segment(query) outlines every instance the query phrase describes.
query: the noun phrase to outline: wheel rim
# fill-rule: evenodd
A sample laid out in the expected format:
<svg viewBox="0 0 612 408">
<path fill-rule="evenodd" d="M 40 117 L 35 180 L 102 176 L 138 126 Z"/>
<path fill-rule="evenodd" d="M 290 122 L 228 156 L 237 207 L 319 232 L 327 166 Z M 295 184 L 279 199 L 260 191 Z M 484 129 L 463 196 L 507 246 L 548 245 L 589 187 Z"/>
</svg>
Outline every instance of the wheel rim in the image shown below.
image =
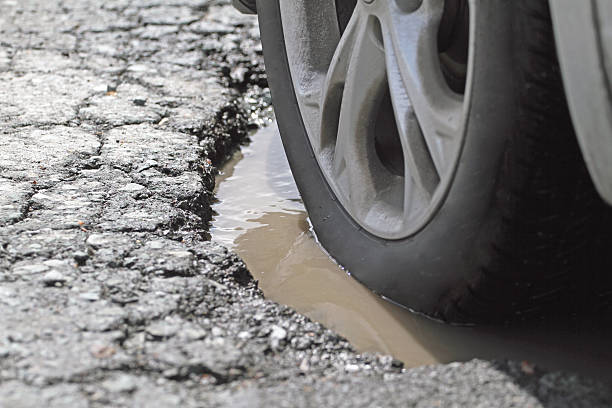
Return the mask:
<svg viewBox="0 0 612 408">
<path fill-rule="evenodd" d="M 475 10 L 474 1 L 469 4 L 462 0 L 358 0 L 347 24 L 335 7 L 340 0 L 319 0 L 299 2 L 280 2 L 284 36 L 293 85 L 312 149 L 320 167 L 337 200 L 360 226 L 376 236 L 387 239 L 398 239 L 408 237 L 424 227 L 437 211 L 450 187 L 465 135 L 471 89 L 471 60 L 473 52 L 469 33 Z"/>
</svg>

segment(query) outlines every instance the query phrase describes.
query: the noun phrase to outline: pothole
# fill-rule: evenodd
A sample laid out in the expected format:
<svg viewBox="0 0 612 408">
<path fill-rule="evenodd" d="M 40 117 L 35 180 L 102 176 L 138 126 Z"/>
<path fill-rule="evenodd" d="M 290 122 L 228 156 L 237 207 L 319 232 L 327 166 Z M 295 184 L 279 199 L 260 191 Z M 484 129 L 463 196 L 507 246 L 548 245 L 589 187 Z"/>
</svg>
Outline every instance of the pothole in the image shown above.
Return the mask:
<svg viewBox="0 0 612 408">
<path fill-rule="evenodd" d="M 346 337 L 359 350 L 390 354 L 404 362 L 407 367 L 443 362 L 462 361 L 474 358 L 525 361 L 525 371 L 536 364 L 546 368 L 574 371 L 602 379 L 612 380 L 612 351 L 608 345 L 612 339 L 612 329 L 609 321 L 597 316 L 588 321 L 572 319 L 561 321 L 543 321 L 519 327 L 455 327 L 431 321 L 381 299 L 353 279 L 329 258 L 316 242 L 310 229 L 307 216 L 287 163 L 276 125 L 261 129 L 251 137 L 253 142 L 240 151 L 225 165 L 217 179 L 218 203 L 213 206 L 216 215 L 210 232 L 214 239 L 230 248 L 243 258 L 267 298 L 291 307 Z"/>
</svg>

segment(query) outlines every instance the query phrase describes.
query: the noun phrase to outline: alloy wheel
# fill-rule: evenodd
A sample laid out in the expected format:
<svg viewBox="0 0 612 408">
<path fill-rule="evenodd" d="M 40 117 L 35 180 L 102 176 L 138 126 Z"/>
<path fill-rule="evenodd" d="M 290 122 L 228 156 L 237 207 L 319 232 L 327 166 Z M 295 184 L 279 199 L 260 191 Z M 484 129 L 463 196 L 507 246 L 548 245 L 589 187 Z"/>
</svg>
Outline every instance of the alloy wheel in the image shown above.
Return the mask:
<svg viewBox="0 0 612 408">
<path fill-rule="evenodd" d="M 299 2 L 280 2 L 286 48 L 294 89 L 313 152 L 336 198 L 359 225 L 376 236 L 387 239 L 400 239 L 418 232 L 436 213 L 450 187 L 465 135 L 466 120 L 468 116 L 471 85 L 470 21 L 474 19 L 476 1 L 452 0 L 360 0 L 337 5 L 342 0 L 320 0 Z M 346 4 L 350 4 L 352 12 L 347 15 Z"/>
</svg>

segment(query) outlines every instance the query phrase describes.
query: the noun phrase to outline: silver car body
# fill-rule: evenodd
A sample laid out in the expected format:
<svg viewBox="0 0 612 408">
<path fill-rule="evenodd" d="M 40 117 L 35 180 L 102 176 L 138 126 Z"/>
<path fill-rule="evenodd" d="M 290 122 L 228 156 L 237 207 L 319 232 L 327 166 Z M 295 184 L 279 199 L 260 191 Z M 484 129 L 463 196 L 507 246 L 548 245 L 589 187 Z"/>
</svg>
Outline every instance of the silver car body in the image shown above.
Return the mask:
<svg viewBox="0 0 612 408">
<path fill-rule="evenodd" d="M 612 30 L 612 0 L 550 0 L 551 10 L 556 39 L 557 51 L 563 76 L 564 84 L 573 122 L 582 151 L 593 181 L 600 194 L 608 203 L 612 204 Z"/>
</svg>

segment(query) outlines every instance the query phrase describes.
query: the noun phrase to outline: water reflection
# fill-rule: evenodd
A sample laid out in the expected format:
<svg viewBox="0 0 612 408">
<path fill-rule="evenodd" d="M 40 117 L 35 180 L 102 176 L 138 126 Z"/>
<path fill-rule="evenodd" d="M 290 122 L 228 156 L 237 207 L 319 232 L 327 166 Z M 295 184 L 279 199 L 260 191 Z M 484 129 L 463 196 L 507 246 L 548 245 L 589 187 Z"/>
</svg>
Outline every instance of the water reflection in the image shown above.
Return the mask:
<svg viewBox="0 0 612 408">
<path fill-rule="evenodd" d="M 597 317 L 592 320 L 545 321 L 529 326 L 509 328 L 476 328 L 454 327 L 433 322 L 380 299 L 353 279 L 330 259 L 317 245 L 310 231 L 305 212 L 289 170 L 276 128 L 272 126 L 253 135 L 253 143 L 243 149 L 227 164 L 218 180 L 217 196 L 220 201 L 213 207 L 217 213 L 211 231 L 213 238 L 234 249 L 245 261 L 268 298 L 288 305 L 344 335 L 360 350 L 390 353 L 409 366 L 476 358 L 501 359 L 508 358 L 535 363 L 548 368 L 578 371 L 589 375 L 612 380 L 612 350 L 607 346 L 612 338 L 610 326 Z"/>
</svg>

